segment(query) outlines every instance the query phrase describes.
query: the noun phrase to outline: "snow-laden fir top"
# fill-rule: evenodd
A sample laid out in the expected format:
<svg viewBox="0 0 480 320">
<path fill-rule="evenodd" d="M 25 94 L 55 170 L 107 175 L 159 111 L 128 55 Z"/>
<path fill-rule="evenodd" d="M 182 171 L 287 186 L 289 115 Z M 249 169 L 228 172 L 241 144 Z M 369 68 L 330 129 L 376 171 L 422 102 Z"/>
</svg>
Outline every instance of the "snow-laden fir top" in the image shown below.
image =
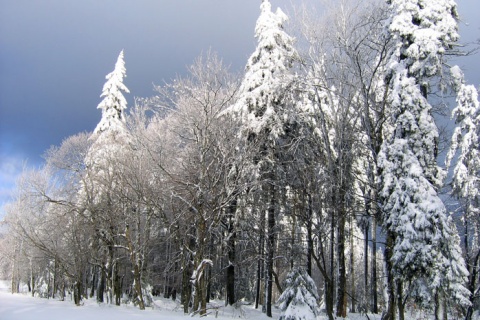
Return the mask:
<svg viewBox="0 0 480 320">
<path fill-rule="evenodd" d="M 261 3 L 261 13 L 256 23 L 255 36 L 258 40 L 258 44 L 254 52 L 249 59 L 246 68 L 246 72 L 240 90 L 240 97 L 237 103 L 228 110 L 240 116 L 243 124 L 243 131 L 252 132 L 257 134 L 267 129 L 274 138 L 282 133 L 284 120 L 282 109 L 283 99 L 285 92 L 285 85 L 288 81 L 289 72 L 296 52 L 293 46 L 294 39 L 283 30 L 283 24 L 289 18 L 278 8 L 275 13 L 271 11 L 270 1 L 266 0 Z"/>
<path fill-rule="evenodd" d="M 94 131 L 95 134 L 109 130 L 119 131 L 123 130 L 124 124 L 125 124 L 124 111 L 127 107 L 127 102 L 122 92 L 130 93 L 128 89 L 123 83 L 123 80 L 126 76 L 126 71 L 124 59 L 124 53 L 122 49 L 119 55 L 114 70 L 106 76 L 107 82 L 105 83 L 100 97 L 104 97 L 104 98 L 97 107 L 97 108 L 102 110 L 102 117 Z"/>
<path fill-rule="evenodd" d="M 124 158 L 129 150 L 130 135 L 126 127 L 124 112 L 127 106 L 127 102 L 121 91 L 129 93 L 128 88 L 123 84 L 123 80 L 126 76 L 126 72 L 123 49 L 119 55 L 113 72 L 109 73 L 106 77 L 107 81 L 104 86 L 101 96 L 105 98 L 100 102 L 97 108 L 102 110 L 102 117 L 100 121 L 89 139 L 92 143 L 85 157 L 85 164 L 87 168 L 82 184 L 82 188 L 79 195 L 79 202 L 89 200 L 87 195 L 91 195 L 91 201 L 95 202 L 100 201 L 103 195 L 114 190 L 118 184 L 112 179 L 117 169 L 117 162 L 119 158 Z M 105 181 L 110 181 L 112 184 L 105 184 Z"/>
</svg>

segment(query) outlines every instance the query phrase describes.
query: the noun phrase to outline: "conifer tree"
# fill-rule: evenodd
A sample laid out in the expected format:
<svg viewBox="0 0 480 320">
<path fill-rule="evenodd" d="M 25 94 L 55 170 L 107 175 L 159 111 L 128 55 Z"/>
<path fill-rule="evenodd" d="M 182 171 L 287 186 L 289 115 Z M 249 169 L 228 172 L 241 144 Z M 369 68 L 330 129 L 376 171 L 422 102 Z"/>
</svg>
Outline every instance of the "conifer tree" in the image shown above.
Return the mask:
<svg viewBox="0 0 480 320">
<path fill-rule="evenodd" d="M 404 309 L 403 285 L 410 285 L 410 295 L 421 301 L 428 306 L 439 305 L 439 300 L 444 300 L 446 296 L 455 299 L 456 303 L 465 303 L 467 294 L 462 284 L 467 274 L 464 265 L 455 228 L 447 213 L 444 205 L 436 192 L 444 177 L 444 173 L 436 163 L 438 132 L 427 97 L 430 79 L 440 74 L 444 55 L 458 38 L 456 5 L 454 1 L 446 0 L 432 2 L 417 0 L 391 0 L 392 18 L 388 29 L 397 43 L 389 63 L 387 74 L 390 92 L 389 103 L 392 110 L 392 132 L 388 133 L 381 150 L 379 164 L 382 171 L 380 192 L 383 214 L 383 224 L 387 234 L 386 255 L 389 299 L 386 319 L 395 319 L 395 306 L 398 305 L 400 319 L 403 319 Z"/>
<path fill-rule="evenodd" d="M 293 39 L 283 29 L 283 25 L 288 19 L 281 9 L 272 12 L 269 0 L 263 0 L 261 6 L 261 14 L 256 23 L 255 36 L 257 40 L 257 47 L 247 62 L 245 74 L 239 92 L 239 100 L 227 112 L 231 113 L 241 121 L 241 137 L 244 142 L 256 146 L 257 150 L 256 154 L 252 160 L 255 167 L 267 208 L 266 221 L 266 239 L 265 246 L 266 250 L 265 263 L 265 298 L 264 311 L 271 318 L 274 249 L 275 251 L 275 228 L 278 211 L 276 181 L 280 139 L 285 136 L 285 130 L 288 125 L 290 108 L 288 96 L 289 92 L 288 88 L 292 81 L 290 70 L 297 53 L 293 47 Z"/>
<path fill-rule="evenodd" d="M 96 237 L 95 241 L 99 241 L 98 256 L 93 257 L 100 266 L 97 290 L 97 301 L 103 302 L 104 291 L 106 291 L 108 302 L 113 303 L 114 293 L 118 292 L 116 280 L 116 257 L 119 245 L 123 235 L 128 234 L 128 224 L 122 216 L 126 209 L 118 200 L 118 195 L 122 194 L 123 188 L 119 178 L 120 160 L 126 156 L 131 149 L 128 148 L 130 138 L 126 126 L 124 113 L 127 106 L 127 102 L 122 92 L 129 92 L 127 87 L 123 83 L 126 73 L 123 50 L 119 55 L 113 71 L 106 76 L 107 81 L 104 85 L 101 96 L 103 99 L 99 104 L 97 108 L 102 110 L 102 117 L 90 138 L 92 143 L 85 158 L 85 174 L 81 183 L 81 189 L 79 195 L 79 206 L 86 216 L 96 231 Z M 140 281 L 136 280 L 134 292 L 138 297 L 140 308 L 144 308 Z M 120 304 L 119 296 L 115 303 Z"/>
<path fill-rule="evenodd" d="M 102 110 L 102 117 L 94 131 L 94 133 L 99 133 L 110 129 L 117 130 L 125 123 L 125 119 L 124 112 L 127 107 L 127 102 L 122 93 L 123 92 L 129 93 L 128 88 L 124 85 L 123 80 L 126 76 L 126 71 L 124 59 L 124 53 L 122 49 L 119 55 L 113 71 L 106 76 L 107 81 L 104 85 L 101 96 L 103 99 L 97 107 L 97 108 Z"/>
<path fill-rule="evenodd" d="M 289 272 L 285 281 L 285 289 L 277 301 L 280 305 L 281 312 L 280 320 L 314 320 L 319 314 L 319 310 L 317 302 L 319 298 L 317 288 L 313 280 L 303 268 L 296 267 Z"/>
</svg>

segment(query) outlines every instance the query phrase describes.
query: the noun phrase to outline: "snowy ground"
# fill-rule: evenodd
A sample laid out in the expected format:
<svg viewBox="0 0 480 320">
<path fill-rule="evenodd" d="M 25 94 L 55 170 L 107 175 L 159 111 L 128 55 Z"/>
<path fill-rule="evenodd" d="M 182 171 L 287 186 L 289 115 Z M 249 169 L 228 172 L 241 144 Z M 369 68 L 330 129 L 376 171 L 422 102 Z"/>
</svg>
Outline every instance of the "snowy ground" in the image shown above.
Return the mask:
<svg viewBox="0 0 480 320">
<path fill-rule="evenodd" d="M 142 320 L 178 320 L 182 319 L 186 320 L 192 317 L 183 314 L 181 306 L 170 300 L 159 300 L 155 301 L 155 307 L 147 310 L 141 311 L 137 308 L 132 306 L 113 306 L 105 304 L 99 304 L 92 300 L 88 300 L 84 302 L 83 306 L 78 307 L 74 305 L 72 301 L 62 301 L 34 298 L 25 294 L 13 294 L 9 293 L 9 285 L 7 281 L 0 281 L 0 320 L 95 320 L 99 319 L 104 320 L 133 320 L 137 319 Z M 265 320 L 272 320 L 259 311 L 254 309 L 250 306 L 242 306 L 239 310 L 232 307 L 224 308 L 222 303 L 218 302 L 218 309 L 211 309 L 207 318 L 223 320 L 240 319 Z M 349 319 L 354 320 L 366 319 L 367 318 L 357 314 L 355 315 L 350 315 Z M 279 319 L 279 309 L 274 309 L 273 319 Z M 374 316 L 370 315 L 370 319 L 380 319 L 379 315 Z M 317 320 L 323 320 L 328 318 L 320 316 Z"/>
<path fill-rule="evenodd" d="M 0 320 L 94 320 L 98 319 L 105 320 L 133 320 L 137 319 L 146 320 L 152 319 L 159 320 L 172 320 L 187 319 L 192 318 L 184 315 L 181 307 L 172 301 L 159 300 L 155 301 L 155 307 L 147 310 L 141 311 L 137 308 L 132 306 L 122 306 L 118 307 L 104 304 L 98 304 L 93 300 L 89 300 L 85 301 L 83 306 L 79 307 L 75 306 L 72 301 L 61 301 L 36 298 L 22 294 L 13 294 L 9 293 L 8 281 L 0 281 Z M 210 310 L 209 318 L 223 320 L 230 320 L 236 318 L 259 320 L 263 320 L 270 319 L 260 312 L 248 306 L 243 306 L 241 310 L 229 307 Z M 278 309 L 274 315 L 274 319 L 278 319 Z"/>
</svg>

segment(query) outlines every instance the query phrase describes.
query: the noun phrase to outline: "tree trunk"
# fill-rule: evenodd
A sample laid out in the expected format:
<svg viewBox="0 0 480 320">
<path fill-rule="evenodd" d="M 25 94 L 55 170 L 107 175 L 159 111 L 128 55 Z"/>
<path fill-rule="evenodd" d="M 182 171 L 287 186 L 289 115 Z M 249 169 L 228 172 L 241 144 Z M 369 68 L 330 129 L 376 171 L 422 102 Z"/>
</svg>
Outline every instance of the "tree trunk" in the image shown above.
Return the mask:
<svg viewBox="0 0 480 320">
<path fill-rule="evenodd" d="M 97 302 L 102 303 L 104 302 L 105 282 L 106 282 L 106 271 L 104 266 L 102 266 L 99 271 L 100 275 L 98 280 L 97 293 Z"/>
<path fill-rule="evenodd" d="M 330 267 L 329 274 L 330 281 L 325 282 L 326 307 L 329 318 L 333 319 L 334 306 L 335 296 L 335 241 L 335 215 L 333 211 L 331 213 L 330 240 Z"/>
<path fill-rule="evenodd" d="M 306 265 L 307 263 L 306 270 L 308 275 L 312 277 L 312 265 L 313 243 L 313 221 L 312 223 L 313 215 L 313 210 L 312 197 L 310 193 L 307 194 L 308 202 L 307 216 L 306 223 L 307 238 L 306 259 Z"/>
<path fill-rule="evenodd" d="M 74 301 L 75 305 L 79 306 L 81 301 L 81 282 L 82 281 L 79 280 L 75 281 L 73 290 L 74 292 Z"/>
<path fill-rule="evenodd" d="M 66 287 L 65 284 L 65 280 L 63 280 L 62 285 L 62 300 L 60 301 L 64 301 L 66 296 L 66 292 L 65 291 Z"/>
<path fill-rule="evenodd" d="M 396 281 L 397 293 L 397 299 L 398 308 L 399 320 L 404 320 L 405 318 L 405 305 L 403 293 L 403 285 L 402 281 L 398 280 Z"/>
<path fill-rule="evenodd" d="M 377 314 L 378 312 L 378 305 L 377 282 L 377 269 L 376 258 L 377 244 L 376 240 L 377 224 L 377 220 L 376 216 L 377 212 L 376 208 L 376 204 L 374 202 L 374 208 L 372 216 L 371 214 L 372 228 L 372 244 L 371 267 L 372 271 L 371 282 L 372 307 L 371 309 L 372 313 Z"/>
<path fill-rule="evenodd" d="M 29 291 L 31 288 L 31 296 L 34 297 L 35 291 L 35 280 L 32 261 L 30 258 L 30 279 L 29 283 L 30 283 L 29 287 Z"/>
<path fill-rule="evenodd" d="M 327 315 L 329 319 L 329 320 L 333 320 L 334 318 L 333 314 L 334 294 L 333 289 L 334 287 L 332 281 L 327 281 L 327 279 L 325 279 L 325 285 L 324 283 L 325 289 L 325 302 Z"/>
<path fill-rule="evenodd" d="M 187 314 L 189 313 L 189 308 L 191 296 L 191 279 L 190 262 L 184 251 L 183 259 L 182 272 L 182 294 L 181 298 L 184 309 L 184 313 Z"/>
<path fill-rule="evenodd" d="M 206 313 L 206 269 L 208 265 L 203 259 L 199 265 L 196 269 L 195 284 L 194 289 L 195 287 L 194 293 L 195 291 L 194 298 L 193 306 L 194 313 L 199 313 L 203 317 Z"/>
<path fill-rule="evenodd" d="M 52 298 L 55 298 L 56 290 L 57 271 L 56 262 L 56 258 L 54 258 L 53 274 L 53 278 L 52 283 L 53 281 L 52 288 Z"/>
<path fill-rule="evenodd" d="M 294 262 L 295 258 L 294 256 L 295 250 L 295 246 L 297 223 L 297 219 L 295 214 L 291 214 L 293 215 L 290 215 L 291 219 L 291 228 L 290 233 L 291 231 L 290 238 L 290 250 L 291 250 L 289 259 L 290 261 L 290 270 L 292 270 L 294 266 Z"/>
<path fill-rule="evenodd" d="M 392 259 L 393 254 L 394 236 L 391 231 L 387 231 L 385 253 L 386 272 L 387 290 L 387 294 L 388 298 L 386 311 L 383 317 L 383 320 L 396 320 L 396 298 L 395 281 L 393 273 L 393 267 L 391 259 Z"/>
<path fill-rule="evenodd" d="M 203 265 L 205 248 L 206 236 L 206 222 L 204 218 L 204 214 L 199 211 L 197 214 L 197 223 L 196 227 L 197 231 L 197 245 L 194 260 L 194 266 L 196 273 L 195 279 L 191 279 L 195 281 L 194 286 L 194 291 L 193 312 L 199 312 L 201 316 L 206 314 L 206 285 L 203 273 Z M 203 274 L 198 274 L 201 272 Z"/>
<path fill-rule="evenodd" d="M 257 261 L 257 273 L 255 297 L 255 309 L 259 309 L 258 308 L 260 301 L 260 293 L 262 273 L 262 263 L 260 258 L 258 258 Z"/>
<path fill-rule="evenodd" d="M 338 273 L 338 287 L 337 304 L 337 308 L 336 313 L 337 317 L 345 318 L 347 315 L 347 308 L 348 296 L 346 291 L 347 285 L 346 269 L 345 246 L 345 225 L 346 221 L 344 212 L 340 212 L 338 219 L 337 237 L 337 241 Z"/>
<path fill-rule="evenodd" d="M 370 293 L 369 282 L 369 258 L 368 254 L 369 230 L 369 223 L 365 223 L 364 232 L 364 296 L 365 310 L 368 310 L 370 303 L 370 296 L 369 291 Z M 367 211 L 367 218 L 368 216 L 369 215 Z"/>
<path fill-rule="evenodd" d="M 206 304 L 210 303 L 211 296 L 212 294 L 211 290 L 212 278 L 212 268 L 210 267 L 206 273 L 205 280 L 206 285 L 206 289 L 205 298 Z"/>
<path fill-rule="evenodd" d="M 237 205 L 237 201 L 235 198 L 228 209 L 229 210 L 227 232 L 228 241 L 227 242 L 227 247 L 228 265 L 226 269 L 226 293 L 227 297 L 226 301 L 228 305 L 232 305 L 236 302 L 235 297 L 235 259 L 236 254 L 235 250 L 236 240 L 236 235 L 234 223 L 234 218 L 236 210 Z"/>
<path fill-rule="evenodd" d="M 96 275 L 96 267 L 93 267 L 92 271 L 91 288 L 90 294 L 90 298 L 92 298 L 94 297 L 96 281 L 97 280 Z"/>
<path fill-rule="evenodd" d="M 110 244 L 107 246 L 108 250 L 108 254 L 106 268 L 106 285 L 105 289 L 107 294 L 107 300 L 108 304 L 113 304 L 113 266 L 114 260 L 113 249 L 113 245 Z"/>
<path fill-rule="evenodd" d="M 115 301 L 115 305 L 120 306 L 121 302 L 121 296 L 122 290 L 120 282 L 120 280 L 118 272 L 118 263 L 115 264 L 114 277 L 114 291 Z"/>
<path fill-rule="evenodd" d="M 355 313 L 356 311 L 355 309 L 356 307 L 355 302 L 356 304 L 355 275 L 355 268 L 354 266 L 355 262 L 354 251 L 353 230 L 354 232 L 353 224 L 353 220 L 354 219 L 350 218 L 350 268 L 351 286 L 350 284 L 351 298 L 351 308 L 350 312 Z"/>
<path fill-rule="evenodd" d="M 141 284 L 140 270 L 137 262 L 134 266 L 134 286 L 136 293 L 138 303 L 140 311 L 141 310 L 145 310 L 145 306 L 142 289 Z"/>
<path fill-rule="evenodd" d="M 202 270 L 202 276 L 199 280 L 200 284 L 199 288 L 200 304 L 200 315 L 202 316 L 206 315 L 207 309 L 207 294 L 206 286 L 207 288 L 206 275 L 206 270 Z"/>
<path fill-rule="evenodd" d="M 327 263 L 324 257 L 324 245 L 322 242 L 322 238 L 323 237 L 319 236 L 319 243 L 318 247 L 319 251 L 318 255 L 312 252 L 312 256 L 319 270 L 322 274 L 324 279 L 324 296 L 326 308 L 327 315 L 330 320 L 334 320 L 333 311 L 333 294 L 332 290 L 333 286 L 332 284 L 333 280 L 329 277 L 329 273 L 327 267 Z"/>
<path fill-rule="evenodd" d="M 255 309 L 258 309 L 258 307 L 261 302 L 261 287 L 262 283 L 261 283 L 264 272 L 263 271 L 263 263 L 265 255 L 264 249 L 265 243 L 265 214 L 261 209 L 260 216 L 260 223 L 259 232 L 260 230 L 259 239 L 259 246 L 257 266 L 257 277 L 256 290 Z"/>
<path fill-rule="evenodd" d="M 132 239 L 131 231 L 128 223 L 125 228 L 125 234 L 128 246 L 130 256 L 130 260 L 133 266 L 134 287 L 135 293 L 135 297 L 138 303 L 140 310 L 145 310 L 145 305 L 143 297 L 142 287 L 141 282 L 140 263 L 137 250 L 134 246 Z"/>
<path fill-rule="evenodd" d="M 435 294 L 434 298 L 435 302 L 435 306 L 434 310 L 435 320 L 448 320 L 447 300 L 445 297 L 444 293 L 441 291 L 437 291 Z M 467 315 L 468 317 L 468 312 Z"/>
<path fill-rule="evenodd" d="M 273 263 L 275 247 L 275 207 L 276 201 L 275 192 L 275 188 L 273 183 L 273 179 L 271 179 L 270 184 L 270 202 L 269 207 L 267 211 L 267 242 L 266 273 L 266 290 L 265 294 L 266 314 L 268 317 L 272 317 L 272 305 L 273 283 Z"/>
<path fill-rule="evenodd" d="M 15 273 L 16 263 L 16 259 L 14 256 L 13 264 L 12 264 L 11 281 L 11 292 L 12 294 L 17 293 L 15 289 L 16 288 Z"/>
</svg>

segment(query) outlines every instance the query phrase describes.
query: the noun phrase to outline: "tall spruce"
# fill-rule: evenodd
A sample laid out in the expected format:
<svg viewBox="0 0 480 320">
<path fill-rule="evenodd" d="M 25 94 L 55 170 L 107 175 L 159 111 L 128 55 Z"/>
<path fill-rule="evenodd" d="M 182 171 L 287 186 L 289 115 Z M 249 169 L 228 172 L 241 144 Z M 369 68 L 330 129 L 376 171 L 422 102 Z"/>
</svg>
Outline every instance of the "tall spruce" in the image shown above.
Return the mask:
<svg viewBox="0 0 480 320">
<path fill-rule="evenodd" d="M 440 75 L 444 56 L 458 38 L 456 5 L 454 1 L 446 0 L 432 2 L 419 0 L 389 0 L 392 12 L 389 30 L 395 40 L 395 47 L 391 57 L 387 72 L 387 80 L 389 84 L 389 104 L 392 111 L 392 130 L 385 138 L 379 157 L 379 166 L 381 170 L 380 192 L 383 215 L 383 226 L 386 231 L 386 241 L 385 254 L 387 269 L 387 278 L 388 305 L 385 319 L 395 319 L 397 305 L 400 319 L 404 318 L 404 288 L 408 285 L 410 295 L 430 307 L 442 305 L 447 297 L 455 299 L 456 303 L 463 303 L 467 300 L 468 292 L 462 285 L 467 275 L 455 228 L 437 191 L 444 177 L 444 173 L 436 163 L 438 138 L 438 131 L 432 113 L 432 108 L 427 99 L 431 78 Z"/>
<path fill-rule="evenodd" d="M 261 5 L 261 14 L 256 23 L 255 36 L 257 40 L 257 47 L 247 62 L 246 71 L 240 89 L 238 102 L 228 110 L 239 118 L 241 122 L 241 137 L 248 144 L 257 146 L 256 156 L 252 159 L 257 170 L 258 178 L 264 201 L 267 205 L 266 216 L 266 234 L 265 241 L 266 254 L 264 258 L 265 264 L 265 291 L 265 299 L 264 310 L 268 316 L 272 317 L 272 298 L 273 264 L 276 240 L 275 239 L 276 219 L 278 215 L 277 196 L 278 191 L 277 174 L 277 168 L 280 140 L 284 137 L 288 121 L 289 104 L 288 100 L 289 86 L 292 80 L 290 71 L 296 52 L 293 46 L 294 39 L 283 30 L 283 25 L 287 20 L 287 16 L 279 9 L 272 13 L 270 1 L 264 0 Z"/>
<path fill-rule="evenodd" d="M 124 113 L 127 107 L 127 102 L 122 92 L 130 93 L 128 89 L 124 84 L 123 81 L 126 76 L 126 71 L 124 59 L 124 53 L 122 49 L 119 55 L 113 71 L 106 76 L 107 81 L 104 85 L 101 96 L 103 99 L 97 107 L 97 108 L 102 110 L 102 117 L 94 131 L 94 133 L 98 133 L 114 129 L 121 128 L 125 121 L 125 117 Z"/>
<path fill-rule="evenodd" d="M 113 303 L 115 294 L 118 293 L 117 269 L 116 267 L 118 251 L 120 247 L 121 235 L 128 234 L 128 223 L 121 218 L 129 206 L 125 207 L 118 200 L 117 195 L 122 194 L 122 185 L 119 181 L 118 173 L 120 169 L 119 160 L 126 156 L 129 138 L 129 134 L 126 126 L 124 113 L 128 103 L 121 92 L 129 92 L 127 87 L 122 83 L 126 73 L 123 50 L 119 55 L 113 71 L 106 76 L 107 80 L 103 88 L 101 96 L 103 99 L 99 104 L 97 108 L 102 110 L 102 117 L 90 138 L 92 143 L 85 158 L 85 164 L 86 168 L 79 195 L 79 207 L 93 227 L 96 233 L 96 238 L 92 240 L 92 246 L 96 248 L 96 254 L 92 256 L 93 263 L 99 265 L 97 289 L 97 301 L 104 302 L 104 291 L 109 303 Z M 144 305 L 139 281 L 135 283 L 134 293 L 139 299 L 140 308 L 144 309 Z M 114 301 L 119 304 L 119 298 Z"/>
</svg>

